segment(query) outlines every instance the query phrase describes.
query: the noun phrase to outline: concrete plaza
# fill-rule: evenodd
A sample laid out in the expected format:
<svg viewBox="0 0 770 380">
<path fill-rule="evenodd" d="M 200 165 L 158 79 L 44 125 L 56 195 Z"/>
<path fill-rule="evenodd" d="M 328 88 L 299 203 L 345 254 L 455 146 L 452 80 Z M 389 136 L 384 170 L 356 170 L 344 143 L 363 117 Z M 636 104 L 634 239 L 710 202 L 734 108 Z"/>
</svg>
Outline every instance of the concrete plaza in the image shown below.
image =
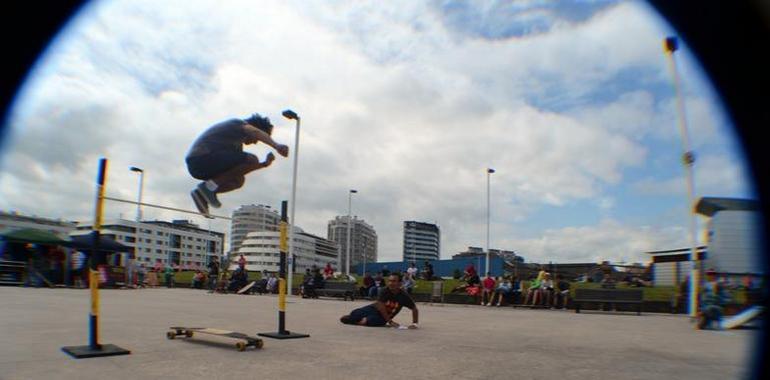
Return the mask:
<svg viewBox="0 0 770 380">
<path fill-rule="evenodd" d="M 100 343 L 117 345 L 131 351 L 130 355 L 75 360 L 60 350 L 62 346 L 87 345 L 89 294 L 88 290 L 0 287 L 0 379 L 249 379 L 391 379 L 398 378 L 437 379 L 713 379 L 737 378 L 747 374 L 757 330 L 697 331 L 685 315 L 619 313 L 537 310 L 419 303 L 420 330 L 357 327 L 340 324 L 338 317 L 369 301 L 314 300 L 288 297 L 286 329 L 309 334 L 310 338 L 287 340 L 265 339 L 264 349 L 237 352 L 233 340 L 201 334 L 189 339 L 166 339 L 167 327 L 177 325 L 233 330 L 249 334 L 277 331 L 277 297 L 209 294 L 201 290 L 180 289 L 101 290 Z M 405 308 L 395 320 L 404 323 L 411 322 L 411 313 Z"/>
</svg>

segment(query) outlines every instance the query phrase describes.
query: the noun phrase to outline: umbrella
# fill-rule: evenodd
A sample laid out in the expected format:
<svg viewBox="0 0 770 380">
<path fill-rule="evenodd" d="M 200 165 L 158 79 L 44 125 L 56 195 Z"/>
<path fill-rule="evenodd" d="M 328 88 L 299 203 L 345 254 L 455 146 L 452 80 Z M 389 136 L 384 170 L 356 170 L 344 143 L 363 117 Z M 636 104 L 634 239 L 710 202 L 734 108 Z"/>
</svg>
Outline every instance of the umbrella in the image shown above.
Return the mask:
<svg viewBox="0 0 770 380">
<path fill-rule="evenodd" d="M 18 243 L 28 243 L 48 245 L 65 245 L 69 242 L 69 238 L 63 238 L 51 232 L 43 230 L 28 228 L 19 229 L 5 232 L 0 234 L 0 238 L 7 242 Z"/>
</svg>

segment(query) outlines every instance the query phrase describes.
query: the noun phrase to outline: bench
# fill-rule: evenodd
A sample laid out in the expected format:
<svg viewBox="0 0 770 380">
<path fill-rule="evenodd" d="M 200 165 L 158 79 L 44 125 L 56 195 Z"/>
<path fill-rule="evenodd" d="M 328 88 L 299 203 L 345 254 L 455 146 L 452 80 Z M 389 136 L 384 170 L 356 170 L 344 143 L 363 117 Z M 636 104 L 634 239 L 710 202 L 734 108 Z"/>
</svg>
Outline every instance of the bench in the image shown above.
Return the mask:
<svg viewBox="0 0 770 380">
<path fill-rule="evenodd" d="M 617 304 L 637 304 L 637 315 L 640 315 L 643 302 L 643 291 L 640 289 L 585 289 L 581 288 L 575 290 L 575 296 L 572 301 L 575 307 L 575 312 L 579 314 L 582 303 Z"/>
<path fill-rule="evenodd" d="M 327 281 L 323 288 L 312 289 L 316 296 L 328 296 L 333 297 L 342 296 L 346 301 L 349 297 L 351 301 L 353 301 L 358 291 L 358 287 L 356 283 L 352 282 L 337 282 Z"/>
</svg>

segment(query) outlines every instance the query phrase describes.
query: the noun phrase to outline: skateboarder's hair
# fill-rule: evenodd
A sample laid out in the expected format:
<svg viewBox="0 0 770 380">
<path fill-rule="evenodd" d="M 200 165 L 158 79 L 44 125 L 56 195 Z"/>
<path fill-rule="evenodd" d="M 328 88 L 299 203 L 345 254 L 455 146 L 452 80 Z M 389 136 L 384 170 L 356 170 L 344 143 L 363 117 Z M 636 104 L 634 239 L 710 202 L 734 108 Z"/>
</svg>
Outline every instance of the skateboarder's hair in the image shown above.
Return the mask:
<svg viewBox="0 0 770 380">
<path fill-rule="evenodd" d="M 254 113 L 243 121 L 261 130 L 269 135 L 271 135 L 273 128 L 273 126 L 270 121 L 268 117 L 263 117 L 257 113 Z"/>
</svg>

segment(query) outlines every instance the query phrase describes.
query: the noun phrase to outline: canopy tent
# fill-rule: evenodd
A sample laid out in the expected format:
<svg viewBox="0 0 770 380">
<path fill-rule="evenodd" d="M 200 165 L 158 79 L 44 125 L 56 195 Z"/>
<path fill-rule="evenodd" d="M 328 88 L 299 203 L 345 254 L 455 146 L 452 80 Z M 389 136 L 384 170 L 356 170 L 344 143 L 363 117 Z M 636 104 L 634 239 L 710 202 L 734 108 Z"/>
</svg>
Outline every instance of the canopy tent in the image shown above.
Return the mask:
<svg viewBox="0 0 770 380">
<path fill-rule="evenodd" d="M 64 238 L 51 232 L 43 230 L 28 228 L 23 228 L 21 229 L 11 230 L 0 233 L 0 238 L 5 241 L 11 243 L 29 243 L 47 245 L 66 245 L 70 241 L 69 238 Z"/>
<path fill-rule="evenodd" d="M 116 241 L 110 236 L 101 235 L 99 239 L 99 252 L 110 253 L 122 252 L 131 254 L 133 257 L 133 247 L 124 245 Z M 90 252 L 94 247 L 96 236 L 95 232 L 83 235 L 70 236 L 71 241 L 66 245 L 74 249 L 83 251 L 86 253 Z"/>
</svg>

